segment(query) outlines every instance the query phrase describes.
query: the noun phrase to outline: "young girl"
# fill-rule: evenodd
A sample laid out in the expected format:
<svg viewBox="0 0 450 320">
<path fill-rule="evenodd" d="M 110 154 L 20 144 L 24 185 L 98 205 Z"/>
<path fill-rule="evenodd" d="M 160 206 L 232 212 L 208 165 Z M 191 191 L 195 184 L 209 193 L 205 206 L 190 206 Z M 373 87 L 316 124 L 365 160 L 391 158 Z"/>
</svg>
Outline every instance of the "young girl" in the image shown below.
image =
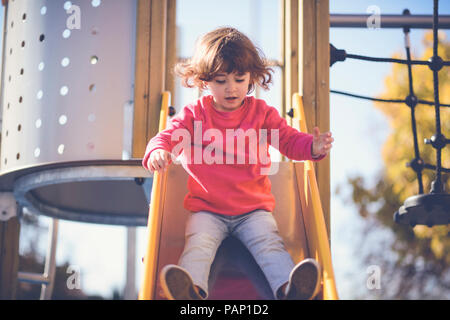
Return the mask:
<svg viewBox="0 0 450 320">
<path fill-rule="evenodd" d="M 263 100 L 248 96 L 257 84 L 266 90 L 271 80 L 271 70 L 259 51 L 245 35 L 233 28 L 220 28 L 206 34 L 198 40 L 194 56 L 188 61 L 177 65 L 174 70 L 187 87 L 198 87 L 211 93 L 186 106 L 170 122 L 167 129 L 154 136 L 148 144 L 142 166 L 151 171 L 165 170 L 172 160 L 181 154 L 181 163 L 189 174 L 188 187 L 189 191 L 184 200 L 184 207 L 191 212 L 186 227 L 184 250 L 177 265 L 164 266 L 160 276 L 162 288 L 169 299 L 205 299 L 208 295 L 208 279 L 211 265 L 220 244 L 229 235 L 236 237 L 248 248 L 265 275 L 273 291 L 274 297 L 281 299 L 312 299 L 318 290 L 320 281 L 320 267 L 314 259 L 306 259 L 295 266 L 282 241 L 272 214 L 275 204 L 268 175 L 271 164 L 267 145 L 272 145 L 288 158 L 296 160 L 321 160 L 329 153 L 333 139 L 330 132 L 320 134 L 318 127 L 314 128 L 313 135 L 303 133 L 289 126 L 276 109 L 266 104 Z"/>
</svg>

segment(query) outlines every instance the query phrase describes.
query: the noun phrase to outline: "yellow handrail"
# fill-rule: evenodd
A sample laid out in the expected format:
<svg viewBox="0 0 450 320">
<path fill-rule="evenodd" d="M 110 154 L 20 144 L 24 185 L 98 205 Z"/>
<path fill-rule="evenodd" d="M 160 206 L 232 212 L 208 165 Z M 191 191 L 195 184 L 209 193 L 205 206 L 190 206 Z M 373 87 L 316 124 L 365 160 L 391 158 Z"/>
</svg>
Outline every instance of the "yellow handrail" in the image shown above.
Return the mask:
<svg viewBox="0 0 450 320">
<path fill-rule="evenodd" d="M 148 219 L 147 234 L 147 245 L 144 260 L 144 272 L 141 287 L 139 294 L 139 300 L 149 300 L 154 297 L 156 286 L 156 276 L 161 229 L 163 202 L 165 191 L 165 186 L 167 178 L 166 171 L 155 172 L 154 173 Z M 170 98 L 170 92 L 162 92 L 162 99 L 159 124 L 159 131 L 165 130 L 169 110 Z"/>
<path fill-rule="evenodd" d="M 308 241 L 310 254 L 318 258 L 323 270 L 323 298 L 326 300 L 336 300 L 338 297 L 331 258 L 331 253 L 325 221 L 318 188 L 314 166 L 312 162 L 308 160 L 305 164 L 304 177 L 304 190 L 306 202 L 306 206 L 312 206 L 313 216 L 311 220 L 310 218 L 311 223 L 305 224 L 308 230 Z M 300 131 L 307 133 L 308 132 L 302 98 L 297 92 L 293 96 L 294 119 L 298 117 Z"/>
</svg>

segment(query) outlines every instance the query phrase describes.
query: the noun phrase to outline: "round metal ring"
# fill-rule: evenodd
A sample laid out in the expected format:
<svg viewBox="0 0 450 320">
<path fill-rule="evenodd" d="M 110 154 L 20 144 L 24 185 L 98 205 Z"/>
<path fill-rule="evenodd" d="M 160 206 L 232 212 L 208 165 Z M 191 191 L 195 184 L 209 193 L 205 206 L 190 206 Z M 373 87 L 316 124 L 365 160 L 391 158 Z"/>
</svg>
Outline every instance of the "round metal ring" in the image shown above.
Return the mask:
<svg viewBox="0 0 450 320">
<path fill-rule="evenodd" d="M 34 172 L 20 177 L 14 182 L 13 193 L 19 204 L 33 212 L 61 219 L 102 224 L 134 226 L 145 226 L 147 222 L 148 208 L 148 195 L 152 180 L 149 173 L 139 166 L 107 165 L 96 165 L 92 166 L 84 166 L 52 169 Z M 136 184 L 135 178 L 144 178 L 143 186 Z"/>
</svg>

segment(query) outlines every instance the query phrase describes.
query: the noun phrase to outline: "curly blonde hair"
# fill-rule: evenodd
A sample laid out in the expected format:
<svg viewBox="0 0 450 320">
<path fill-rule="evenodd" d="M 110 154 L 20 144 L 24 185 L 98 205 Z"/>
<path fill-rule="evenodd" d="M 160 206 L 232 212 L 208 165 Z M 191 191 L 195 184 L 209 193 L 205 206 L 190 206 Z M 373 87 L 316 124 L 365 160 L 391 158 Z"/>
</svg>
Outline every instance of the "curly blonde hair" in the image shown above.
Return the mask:
<svg viewBox="0 0 450 320">
<path fill-rule="evenodd" d="M 228 27 L 223 27 L 212 31 L 204 35 L 197 41 L 195 52 L 191 59 L 177 64 L 174 69 L 175 74 L 182 79 L 182 85 L 190 88 L 197 87 L 205 89 L 203 81 L 211 81 L 217 73 L 224 72 L 229 73 L 236 72 L 240 74 L 250 72 L 250 81 L 248 93 L 251 93 L 257 85 L 267 90 L 269 84 L 272 80 L 272 72 L 273 72 L 263 54 L 251 41 L 248 37 L 234 28 Z"/>
</svg>

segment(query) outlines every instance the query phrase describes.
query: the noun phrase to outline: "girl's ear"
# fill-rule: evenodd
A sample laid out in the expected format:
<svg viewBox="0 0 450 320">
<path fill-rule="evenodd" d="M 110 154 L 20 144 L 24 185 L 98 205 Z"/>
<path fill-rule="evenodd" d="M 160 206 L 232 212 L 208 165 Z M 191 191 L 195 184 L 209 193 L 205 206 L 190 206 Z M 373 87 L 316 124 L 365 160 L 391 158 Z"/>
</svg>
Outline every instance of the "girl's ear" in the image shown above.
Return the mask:
<svg viewBox="0 0 450 320">
<path fill-rule="evenodd" d="M 248 90 L 247 94 L 251 94 L 254 91 L 255 87 L 256 84 L 253 82 L 253 78 L 252 80 L 251 78 L 248 86 Z"/>
<path fill-rule="evenodd" d="M 248 90 L 248 94 L 249 94 L 255 89 L 255 85 L 256 85 L 255 79 L 251 73 L 250 72 L 250 76 Z"/>
</svg>

